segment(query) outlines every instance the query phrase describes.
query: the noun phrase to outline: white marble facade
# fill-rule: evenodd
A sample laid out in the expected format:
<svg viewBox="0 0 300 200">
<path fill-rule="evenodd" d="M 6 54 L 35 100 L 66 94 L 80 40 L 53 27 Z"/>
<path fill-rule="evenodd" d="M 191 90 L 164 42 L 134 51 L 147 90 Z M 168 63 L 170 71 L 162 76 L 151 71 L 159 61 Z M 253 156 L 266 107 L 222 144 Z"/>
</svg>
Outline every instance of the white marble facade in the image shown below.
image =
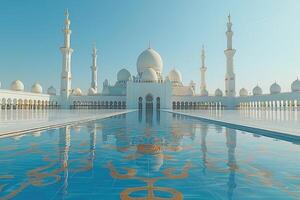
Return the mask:
<svg viewBox="0 0 300 200">
<path fill-rule="evenodd" d="M 19 80 L 12 81 L 10 89 L 0 89 L 0 109 L 45 109 L 54 108 L 77 109 L 83 108 L 98 109 L 123 109 L 152 108 L 175 109 L 206 109 L 212 107 L 234 109 L 239 108 L 268 107 L 272 108 L 285 107 L 300 107 L 300 80 L 295 80 L 291 85 L 291 91 L 282 92 L 280 85 L 276 82 L 270 86 L 270 92 L 264 94 L 261 88 L 257 85 L 253 88 L 251 96 L 246 88 L 241 88 L 237 95 L 235 82 L 236 78 L 234 71 L 233 58 L 236 51 L 233 47 L 233 37 L 232 24 L 230 14 L 228 17 L 226 34 L 227 42 L 227 47 L 224 51 L 226 58 L 226 69 L 224 89 L 224 96 L 222 90 L 218 88 L 213 92 L 209 92 L 206 83 L 205 74 L 208 69 L 205 62 L 205 51 L 203 46 L 201 56 L 201 65 L 199 69 L 200 75 L 200 94 L 196 94 L 196 85 L 192 80 L 188 85 L 184 85 L 182 81 L 182 75 L 179 70 L 173 69 L 166 75 L 163 74 L 163 60 L 158 52 L 150 47 L 144 50 L 137 58 L 137 72 L 133 75 L 126 69 L 120 69 L 117 75 L 117 80 L 113 85 L 106 79 L 103 84 L 102 91 L 99 91 L 97 77 L 98 79 L 97 50 L 95 46 L 92 51 L 91 79 L 90 88 L 85 92 L 78 88 L 72 88 L 72 54 L 73 50 L 70 45 L 71 37 L 72 32 L 70 28 L 71 22 L 68 11 L 64 22 L 64 43 L 60 50 L 62 54 L 61 81 L 60 91 L 51 86 L 45 91 L 40 83 L 36 83 L 32 86 L 30 91 L 24 91 L 24 84 Z"/>
</svg>

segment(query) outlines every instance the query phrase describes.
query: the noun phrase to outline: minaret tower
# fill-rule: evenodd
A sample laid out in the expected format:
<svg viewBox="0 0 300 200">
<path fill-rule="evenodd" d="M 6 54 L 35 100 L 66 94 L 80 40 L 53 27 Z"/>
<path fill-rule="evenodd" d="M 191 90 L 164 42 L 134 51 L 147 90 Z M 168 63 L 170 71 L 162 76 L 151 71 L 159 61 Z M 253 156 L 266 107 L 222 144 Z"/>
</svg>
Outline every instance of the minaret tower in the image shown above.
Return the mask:
<svg viewBox="0 0 300 200">
<path fill-rule="evenodd" d="M 233 61 L 233 57 L 235 54 L 236 50 L 232 48 L 232 39 L 233 33 L 231 28 L 232 26 L 230 13 L 228 16 L 227 29 L 226 33 L 227 39 L 227 48 L 224 52 L 226 57 L 227 62 L 226 63 L 225 85 L 225 95 L 230 97 L 234 97 L 236 95 L 235 86 L 235 76 L 233 67 L 234 67 Z"/>
<path fill-rule="evenodd" d="M 70 34 L 71 36 L 70 23 L 69 14 L 68 9 L 65 13 L 66 18 L 65 21 L 65 26 L 63 30 L 64 34 L 64 46 L 60 48 L 62 55 L 63 59 L 62 60 L 61 82 L 61 89 L 60 93 L 62 100 L 62 106 L 66 108 L 67 108 L 68 104 L 68 99 L 72 89 L 71 88 L 71 78 L 72 80 L 71 73 L 71 57 L 73 50 L 70 46 Z"/>
<path fill-rule="evenodd" d="M 205 63 L 205 53 L 204 46 L 202 46 L 201 58 L 202 64 L 200 69 L 201 73 L 201 77 L 200 90 L 200 95 L 203 96 L 207 96 L 206 84 L 205 73 L 207 69 Z"/>
<path fill-rule="evenodd" d="M 92 75 L 91 84 L 91 88 L 93 88 L 97 94 L 97 52 L 96 45 L 94 45 L 92 53 L 92 64 L 91 69 Z"/>
</svg>

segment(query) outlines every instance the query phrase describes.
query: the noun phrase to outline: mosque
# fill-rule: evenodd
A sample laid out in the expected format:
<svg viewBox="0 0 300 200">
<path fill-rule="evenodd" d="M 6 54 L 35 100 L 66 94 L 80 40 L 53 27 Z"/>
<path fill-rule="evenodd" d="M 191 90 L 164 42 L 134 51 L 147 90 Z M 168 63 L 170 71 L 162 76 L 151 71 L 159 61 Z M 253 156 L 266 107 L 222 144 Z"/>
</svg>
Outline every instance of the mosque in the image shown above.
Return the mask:
<svg viewBox="0 0 300 200">
<path fill-rule="evenodd" d="M 163 61 L 159 53 L 150 47 L 143 51 L 137 58 L 137 71 L 134 76 L 126 69 L 121 69 L 117 74 L 117 80 L 115 84 L 111 85 L 107 79 L 103 83 L 102 91 L 99 91 L 98 80 L 97 50 L 95 46 L 92 51 L 91 82 L 89 90 L 85 93 L 79 88 L 72 88 L 72 67 L 71 63 L 73 50 L 70 45 L 71 35 L 69 12 L 65 13 L 66 18 L 64 24 L 64 43 L 60 50 L 62 54 L 61 83 L 59 92 L 52 85 L 45 92 L 39 82 L 32 85 L 30 92 L 24 90 L 24 85 L 20 80 L 16 80 L 11 83 L 10 89 L 0 89 L 0 108 L 3 109 L 101 109 L 166 109 L 207 109 L 211 108 L 222 109 L 265 108 L 295 108 L 300 107 L 300 80 L 293 81 L 291 85 L 291 91 L 282 92 L 279 84 L 275 82 L 270 87 L 270 92 L 264 95 L 261 88 L 257 85 L 252 89 L 252 95 L 246 88 L 241 88 L 237 95 L 235 82 L 236 78 L 234 71 L 234 56 L 236 51 L 233 47 L 232 42 L 233 35 L 231 17 L 228 16 L 226 36 L 227 38 L 227 47 L 224 51 L 226 59 L 226 68 L 224 94 L 222 89 L 216 89 L 213 95 L 207 89 L 205 74 L 207 69 L 205 61 L 205 51 L 202 47 L 200 74 L 201 79 L 200 86 L 200 94 L 195 94 L 196 84 L 192 81 L 187 85 L 183 85 L 181 73 L 175 69 L 171 70 L 166 76 L 162 73 L 163 69 Z"/>
</svg>

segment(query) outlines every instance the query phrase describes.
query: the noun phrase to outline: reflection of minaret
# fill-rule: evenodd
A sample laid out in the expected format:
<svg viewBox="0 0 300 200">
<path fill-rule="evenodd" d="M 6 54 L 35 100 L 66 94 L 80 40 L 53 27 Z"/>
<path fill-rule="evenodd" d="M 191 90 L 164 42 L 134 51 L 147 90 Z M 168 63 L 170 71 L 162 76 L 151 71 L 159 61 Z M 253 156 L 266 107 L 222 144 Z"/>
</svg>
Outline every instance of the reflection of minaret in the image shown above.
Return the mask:
<svg viewBox="0 0 300 200">
<path fill-rule="evenodd" d="M 153 109 L 146 109 L 145 113 L 146 117 L 145 116 L 146 120 L 146 124 L 150 126 L 152 126 L 153 120 Z"/>
<path fill-rule="evenodd" d="M 206 84 L 205 73 L 207 69 L 206 65 L 205 64 L 205 52 L 204 47 L 203 45 L 202 50 L 201 57 L 202 65 L 200 69 L 201 73 L 201 78 L 200 91 L 200 95 L 203 96 L 207 96 L 208 94 L 207 90 L 206 89 Z"/>
<path fill-rule="evenodd" d="M 97 128 L 97 124 L 95 123 L 92 125 L 94 126 L 90 133 L 90 160 L 92 168 L 93 170 L 93 166 L 95 157 L 96 144 Z"/>
<path fill-rule="evenodd" d="M 207 160 L 206 158 L 207 154 L 206 138 L 207 135 L 208 129 L 208 128 L 207 124 L 201 124 L 200 130 L 201 138 L 201 146 L 202 154 L 203 166 L 203 170 L 204 174 L 206 170 L 206 166 Z"/>
<path fill-rule="evenodd" d="M 67 194 L 68 182 L 68 157 L 70 145 L 70 126 L 65 126 L 67 127 L 60 128 L 59 131 L 59 161 L 61 165 L 61 166 L 64 170 L 63 173 L 63 177 L 64 183 L 62 193 L 63 197 Z"/>
<path fill-rule="evenodd" d="M 60 48 L 63 58 L 61 76 L 61 92 L 60 90 L 61 97 L 63 102 L 67 102 L 68 99 L 71 92 L 71 78 L 72 80 L 71 73 L 71 57 L 73 50 L 70 46 L 70 37 L 71 33 L 70 24 L 69 14 L 67 10 L 65 14 L 66 18 L 65 20 L 64 35 L 64 46 Z M 67 108 L 68 105 L 66 103 L 63 105 L 61 105 L 65 108 Z"/>
<path fill-rule="evenodd" d="M 233 193 L 234 190 L 236 186 L 235 179 L 235 171 L 237 166 L 236 161 L 235 155 L 236 141 L 236 130 L 232 129 L 226 128 L 226 145 L 228 149 L 228 162 L 227 164 L 229 168 L 228 187 L 227 196 L 228 194 L 228 199 L 232 199 Z"/>
<path fill-rule="evenodd" d="M 92 75 L 91 88 L 93 88 L 97 94 L 98 89 L 97 88 L 97 51 L 96 46 L 94 46 L 92 56 L 93 60 L 92 58 L 92 65 L 91 67 Z"/>
<path fill-rule="evenodd" d="M 231 29 L 232 26 L 231 19 L 230 13 L 228 17 L 226 36 L 227 36 L 227 48 L 224 52 L 226 57 L 227 62 L 226 65 L 225 86 L 225 92 L 226 96 L 228 96 L 232 97 L 236 95 L 235 88 L 235 76 L 233 67 L 234 67 L 233 61 L 233 57 L 235 54 L 236 50 L 232 48 L 232 39 L 233 33 Z"/>
</svg>

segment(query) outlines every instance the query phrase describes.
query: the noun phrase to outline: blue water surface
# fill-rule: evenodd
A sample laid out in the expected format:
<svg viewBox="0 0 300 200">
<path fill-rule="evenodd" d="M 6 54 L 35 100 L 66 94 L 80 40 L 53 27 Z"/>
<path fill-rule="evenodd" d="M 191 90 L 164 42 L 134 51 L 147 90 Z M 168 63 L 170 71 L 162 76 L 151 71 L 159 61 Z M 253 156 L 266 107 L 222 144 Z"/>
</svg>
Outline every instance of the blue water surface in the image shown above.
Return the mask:
<svg viewBox="0 0 300 200">
<path fill-rule="evenodd" d="M 99 199 L 103 200 L 126 199 L 249 199 L 300 199 L 300 146 L 292 142 L 262 136 L 258 133 L 250 133 L 212 124 L 185 116 L 163 112 L 147 112 L 143 111 L 125 114 L 101 120 L 39 132 L 30 133 L 20 136 L 0 139 L 0 199 L 52 200 L 63 199 Z"/>
</svg>

